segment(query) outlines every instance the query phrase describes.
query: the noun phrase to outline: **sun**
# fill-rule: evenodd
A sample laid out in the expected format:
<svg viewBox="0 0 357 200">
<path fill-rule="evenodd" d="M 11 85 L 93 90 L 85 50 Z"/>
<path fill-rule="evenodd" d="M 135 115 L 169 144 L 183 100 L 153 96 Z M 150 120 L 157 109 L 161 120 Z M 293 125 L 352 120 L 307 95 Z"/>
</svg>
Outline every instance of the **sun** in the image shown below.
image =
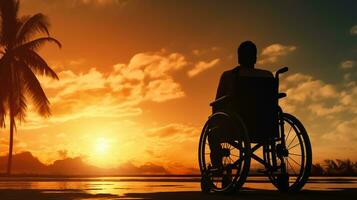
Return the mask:
<svg viewBox="0 0 357 200">
<path fill-rule="evenodd" d="M 96 154 L 102 154 L 100 155 L 106 154 L 108 153 L 110 146 L 108 139 L 104 138 L 98 138 L 95 142 L 94 149 Z"/>
</svg>

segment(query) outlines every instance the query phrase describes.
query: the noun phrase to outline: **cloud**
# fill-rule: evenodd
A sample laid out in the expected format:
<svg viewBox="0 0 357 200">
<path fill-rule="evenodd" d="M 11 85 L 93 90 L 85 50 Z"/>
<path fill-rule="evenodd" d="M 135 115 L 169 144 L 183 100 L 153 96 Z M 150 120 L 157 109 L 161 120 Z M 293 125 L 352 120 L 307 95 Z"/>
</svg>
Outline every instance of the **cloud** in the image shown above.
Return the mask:
<svg viewBox="0 0 357 200">
<path fill-rule="evenodd" d="M 193 77 L 206 70 L 213 67 L 219 63 L 221 59 L 217 58 L 210 61 L 206 62 L 205 61 L 201 61 L 196 64 L 193 69 L 189 70 L 187 73 L 189 77 Z"/>
<path fill-rule="evenodd" d="M 278 58 L 285 56 L 292 52 L 296 50 L 297 47 L 296 46 L 292 46 L 284 45 L 276 43 L 277 44 L 273 44 L 263 49 L 262 53 L 261 54 L 262 60 L 261 58 L 258 62 L 258 64 L 264 64 L 273 63 L 277 62 Z"/>
<path fill-rule="evenodd" d="M 167 78 L 167 79 L 156 80 L 152 81 L 149 82 L 146 88 L 146 92 L 145 99 L 148 99 L 155 102 L 163 102 L 171 99 L 175 99 L 180 98 L 185 96 L 185 93 L 182 91 L 181 86 L 172 79 L 171 78 Z"/>
<path fill-rule="evenodd" d="M 141 115 L 143 111 L 141 107 L 142 103 L 149 102 L 162 103 L 168 101 L 186 97 L 181 85 L 174 77 L 175 73 L 188 67 L 194 61 L 188 61 L 185 56 L 179 53 L 171 53 L 163 49 L 156 52 L 145 52 L 136 54 L 130 59 L 128 63 L 118 63 L 113 65 L 112 69 L 104 73 L 93 67 L 86 71 L 80 71 L 80 65 L 84 65 L 87 63 L 79 59 L 80 62 L 68 62 L 67 66 L 75 65 L 75 70 L 63 70 L 58 72 L 60 80 L 54 80 L 47 77 L 39 77 L 42 85 L 51 103 L 52 117 L 44 119 L 37 115 L 31 104 L 28 105 L 29 109 L 27 121 L 19 126 L 20 129 L 36 129 L 46 127 L 52 124 L 60 123 L 85 117 L 100 117 L 115 118 L 135 116 Z M 214 58 L 211 62 L 199 61 L 195 67 L 194 75 L 213 66 L 220 61 Z"/>
<path fill-rule="evenodd" d="M 354 25 L 350 30 L 350 34 L 353 35 L 357 35 L 357 25 Z"/>
<path fill-rule="evenodd" d="M 178 135 L 185 136 L 183 137 L 198 135 L 199 132 L 198 131 L 196 128 L 182 124 L 178 124 L 174 123 L 175 124 L 168 124 L 164 126 L 156 128 L 150 129 L 147 135 L 150 137 L 158 137 L 163 138 L 170 137 Z"/>
<path fill-rule="evenodd" d="M 335 158 L 343 159 L 347 157 L 354 159 L 354 152 L 357 150 L 352 140 L 356 140 L 355 131 L 352 130 L 356 126 L 357 106 L 357 84 L 353 81 L 348 81 L 340 83 L 330 83 L 317 79 L 310 75 L 299 73 L 281 77 L 281 91 L 286 92 L 288 96 L 279 102 L 285 113 L 291 113 L 301 119 L 301 120 L 308 132 L 314 151 L 321 158 L 327 158 L 328 154 L 333 154 Z"/>
<path fill-rule="evenodd" d="M 331 107 L 328 107 L 322 104 L 321 104 L 315 103 L 317 104 L 312 104 L 308 106 L 308 109 L 310 109 L 312 113 L 313 113 L 320 117 L 323 116 L 325 116 L 341 112 L 346 109 L 345 108 L 345 107 L 341 105 L 335 105 Z"/>
<path fill-rule="evenodd" d="M 284 83 L 282 84 L 281 88 L 286 90 L 290 100 L 297 102 L 303 103 L 306 101 L 314 101 L 312 102 L 334 98 L 338 98 L 339 94 L 335 86 L 328 84 L 324 83 L 323 81 L 315 79 L 311 76 L 298 73 L 297 74 L 291 75 L 286 78 Z"/>
<path fill-rule="evenodd" d="M 17 139 L 19 138 L 14 138 L 13 143 L 15 153 L 16 152 L 20 152 L 26 150 L 28 148 L 28 144 L 23 140 Z M 8 137 L 6 138 L 0 138 L 0 155 L 5 154 L 9 153 L 8 152 L 9 139 Z M 5 134 L 9 134 L 9 132 L 8 130 L 4 130 L 6 131 Z"/>
<path fill-rule="evenodd" d="M 346 69 L 350 69 L 354 67 L 356 63 L 354 62 L 356 61 L 349 60 L 345 60 L 347 61 L 343 61 L 340 65 L 340 68 L 345 70 Z"/>
<path fill-rule="evenodd" d="M 334 130 L 324 135 L 324 138 L 332 140 L 338 140 L 350 143 L 351 141 L 356 142 L 357 140 L 357 135 L 353 133 L 355 133 L 355 129 L 357 126 L 357 117 L 347 121 L 343 121 L 338 124 Z"/>
<path fill-rule="evenodd" d="M 192 54 L 196 56 L 200 56 L 211 53 L 214 53 L 223 49 L 221 47 L 213 46 L 214 47 L 203 49 L 196 49 L 192 50 Z"/>
<path fill-rule="evenodd" d="M 352 99 L 357 97 L 357 87 L 352 85 L 336 84 L 330 84 L 306 74 L 296 73 L 297 74 L 290 75 L 282 79 L 280 90 L 286 92 L 288 96 L 281 101 L 283 108 L 287 107 L 286 111 L 296 113 L 301 112 L 305 116 L 313 117 L 317 119 L 324 117 L 338 117 L 338 114 L 342 114 L 348 112 L 354 115 L 357 105 Z"/>
<path fill-rule="evenodd" d="M 119 5 L 123 6 L 127 4 L 129 0 L 71 0 L 73 5 L 81 5 L 79 4 L 88 5 Z"/>
<path fill-rule="evenodd" d="M 65 70 L 58 73 L 60 80 L 53 80 L 42 76 L 40 81 L 52 105 L 51 106 L 53 116 L 46 121 L 43 120 L 33 112 L 31 112 L 31 104 L 28 121 L 21 128 L 38 128 L 46 126 L 50 123 L 63 122 L 83 117 L 118 117 L 139 115 L 143 112 L 140 107 L 141 103 L 150 101 L 159 103 L 184 97 L 185 93 L 182 89 L 181 84 L 176 81 L 173 77 L 173 73 L 184 68 L 188 63 L 183 55 L 178 53 L 169 53 L 164 50 L 156 52 L 139 53 L 133 56 L 128 63 L 119 63 L 113 66 L 112 70 L 108 73 L 104 73 L 95 68 L 91 68 L 88 72 L 76 72 L 69 70 Z"/>
</svg>

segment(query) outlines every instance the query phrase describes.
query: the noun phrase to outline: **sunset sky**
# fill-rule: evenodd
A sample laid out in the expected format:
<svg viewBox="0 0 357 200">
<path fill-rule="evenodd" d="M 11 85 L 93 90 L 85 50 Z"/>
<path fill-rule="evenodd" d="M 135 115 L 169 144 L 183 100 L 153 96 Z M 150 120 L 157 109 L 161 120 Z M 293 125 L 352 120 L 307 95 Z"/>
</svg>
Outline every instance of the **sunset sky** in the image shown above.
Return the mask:
<svg viewBox="0 0 357 200">
<path fill-rule="evenodd" d="M 189 173 L 198 168 L 197 154 L 198 140 L 201 129 L 210 114 L 209 104 L 214 98 L 219 78 L 222 72 L 236 66 L 236 48 L 243 41 L 250 40 L 255 42 L 259 50 L 258 68 L 274 71 L 283 66 L 289 66 L 290 72 L 283 76 L 281 89 L 289 95 L 281 104 L 284 110 L 297 116 L 303 123 L 308 131 L 312 143 L 314 163 L 328 159 L 357 159 L 357 1 L 294 1 L 218 1 L 114 0 L 21 0 L 20 15 L 42 12 L 48 16 L 51 22 L 51 35 L 61 41 L 63 49 L 48 45 L 39 52 L 60 76 L 59 81 L 41 77 L 41 82 L 51 102 L 52 116 L 44 119 L 29 109 L 27 121 L 19 125 L 15 138 L 15 153 L 30 151 L 43 162 L 49 164 L 58 159 L 81 156 L 88 163 L 101 167 L 112 167 L 130 163 L 140 166 L 149 162 L 162 166 L 174 173 Z M 8 153 L 8 130 L 2 129 L 0 137 L 0 156 Z"/>
</svg>

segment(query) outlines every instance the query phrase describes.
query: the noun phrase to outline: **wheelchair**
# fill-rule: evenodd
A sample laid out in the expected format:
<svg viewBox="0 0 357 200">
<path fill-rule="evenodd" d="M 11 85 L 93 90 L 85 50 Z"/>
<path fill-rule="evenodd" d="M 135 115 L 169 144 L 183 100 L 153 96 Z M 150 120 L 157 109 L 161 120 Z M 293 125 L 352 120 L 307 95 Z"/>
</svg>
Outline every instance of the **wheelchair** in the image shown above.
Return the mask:
<svg viewBox="0 0 357 200">
<path fill-rule="evenodd" d="M 291 114 L 285 113 L 279 105 L 279 99 L 286 97 L 286 93 L 279 93 L 279 75 L 288 71 L 287 67 L 279 69 L 274 76 L 270 78 L 256 77 L 255 78 L 238 76 L 237 81 L 237 94 L 239 94 L 239 98 L 228 96 L 222 97 L 211 103 L 213 113 L 208 119 L 204 126 L 200 137 L 198 153 L 199 163 L 201 174 L 201 190 L 205 193 L 238 191 L 246 181 L 250 168 L 250 164 L 252 159 L 263 165 L 261 173 L 265 174 L 273 185 L 281 192 L 297 192 L 301 190 L 309 178 L 312 162 L 312 153 L 310 141 L 306 130 L 301 122 Z M 218 153 L 220 165 L 219 167 L 215 167 L 212 162 L 211 157 L 214 152 L 210 149 L 210 137 L 214 139 L 213 135 L 217 140 L 220 149 Z M 262 156 L 258 156 L 258 150 Z"/>
</svg>

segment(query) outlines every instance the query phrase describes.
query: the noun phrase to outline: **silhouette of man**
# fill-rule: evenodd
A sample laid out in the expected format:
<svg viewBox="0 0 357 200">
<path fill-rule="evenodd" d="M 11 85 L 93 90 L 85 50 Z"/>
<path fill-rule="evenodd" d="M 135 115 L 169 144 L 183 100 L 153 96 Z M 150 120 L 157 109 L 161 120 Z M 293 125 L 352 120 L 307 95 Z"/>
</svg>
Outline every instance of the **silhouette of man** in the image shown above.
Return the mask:
<svg viewBox="0 0 357 200">
<path fill-rule="evenodd" d="M 237 94 L 236 85 L 236 81 L 237 77 L 241 76 L 252 77 L 273 77 L 272 73 L 268 71 L 260 69 L 256 69 L 255 66 L 257 58 L 257 50 L 256 45 L 250 41 L 246 41 L 241 43 L 237 50 L 239 66 L 232 69 L 224 72 L 221 76 L 219 84 L 216 95 L 216 99 L 227 95 L 232 96 L 239 98 L 239 94 Z M 222 135 L 230 132 L 225 129 L 224 131 L 225 127 L 213 127 L 208 137 L 209 144 L 211 152 L 210 156 L 213 168 L 222 168 L 222 148 L 220 143 L 223 137 L 226 138 L 232 137 L 232 135 Z"/>
</svg>

